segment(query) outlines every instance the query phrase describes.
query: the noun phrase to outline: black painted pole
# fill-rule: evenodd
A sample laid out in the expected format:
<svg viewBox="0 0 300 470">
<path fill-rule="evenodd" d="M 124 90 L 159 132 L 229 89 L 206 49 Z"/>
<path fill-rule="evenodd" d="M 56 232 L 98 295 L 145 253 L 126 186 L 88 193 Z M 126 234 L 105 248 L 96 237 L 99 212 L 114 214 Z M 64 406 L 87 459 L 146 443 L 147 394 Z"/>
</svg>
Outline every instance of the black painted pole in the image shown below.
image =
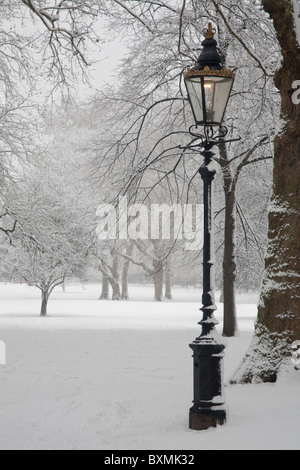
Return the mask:
<svg viewBox="0 0 300 470">
<path fill-rule="evenodd" d="M 199 172 L 202 178 L 204 186 L 204 236 L 203 259 L 203 296 L 202 300 L 203 304 L 202 310 L 203 314 L 203 318 L 200 322 L 202 329 L 201 334 L 190 346 L 193 351 L 194 365 L 194 405 L 190 410 L 190 429 L 197 430 L 204 430 L 222 425 L 226 422 L 226 411 L 225 400 L 223 390 L 223 365 L 224 351 L 226 344 L 223 338 L 217 333 L 216 326 L 218 323 L 213 313 L 218 309 L 215 304 L 214 289 L 214 251 L 213 218 L 213 206 L 212 208 L 213 196 L 212 191 L 216 170 L 213 163 L 213 158 L 214 154 L 211 150 L 212 144 L 208 142 L 205 145 L 205 150 L 201 153 L 204 157 L 204 165 L 200 168 Z"/>
</svg>

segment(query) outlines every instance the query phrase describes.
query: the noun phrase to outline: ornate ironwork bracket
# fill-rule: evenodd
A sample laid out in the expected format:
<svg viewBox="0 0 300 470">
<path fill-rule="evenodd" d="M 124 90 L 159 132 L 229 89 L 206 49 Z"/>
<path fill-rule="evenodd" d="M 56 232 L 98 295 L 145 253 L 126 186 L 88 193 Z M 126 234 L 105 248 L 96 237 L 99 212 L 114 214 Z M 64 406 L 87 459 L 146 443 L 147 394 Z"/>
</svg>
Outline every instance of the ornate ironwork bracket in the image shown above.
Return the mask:
<svg viewBox="0 0 300 470">
<path fill-rule="evenodd" d="M 225 126 L 221 126 L 216 128 L 212 126 L 204 126 L 203 133 L 195 132 L 198 128 L 198 126 L 192 125 L 189 130 L 190 135 L 194 138 L 193 143 L 200 139 L 200 143 L 188 145 L 189 146 L 180 146 L 180 150 L 186 150 L 199 151 L 199 149 L 210 150 L 216 145 L 219 145 L 224 143 L 228 143 L 240 141 L 241 137 L 233 139 L 225 139 L 228 134 L 228 128 Z"/>
</svg>

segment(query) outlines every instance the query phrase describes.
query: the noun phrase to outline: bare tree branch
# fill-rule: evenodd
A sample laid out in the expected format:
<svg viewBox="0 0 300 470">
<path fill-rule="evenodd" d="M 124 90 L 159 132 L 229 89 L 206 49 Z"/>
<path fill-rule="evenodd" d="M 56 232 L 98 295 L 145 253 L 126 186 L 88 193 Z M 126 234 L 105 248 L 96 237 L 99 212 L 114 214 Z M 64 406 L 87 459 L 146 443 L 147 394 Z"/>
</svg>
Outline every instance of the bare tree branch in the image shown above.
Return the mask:
<svg viewBox="0 0 300 470">
<path fill-rule="evenodd" d="M 81 48 L 83 39 L 88 35 L 88 31 L 83 29 L 81 31 L 77 28 L 76 23 L 74 23 L 72 29 L 68 29 L 64 26 L 60 25 L 59 20 L 59 11 L 63 9 L 68 11 L 78 11 L 80 7 L 75 7 L 71 8 L 65 7 L 64 8 L 60 5 L 50 8 L 39 8 L 34 4 L 33 0 L 21 0 L 23 4 L 29 8 L 34 15 L 38 17 L 50 33 L 50 46 L 55 40 L 61 47 L 60 39 L 66 40 L 70 45 L 75 56 L 78 56 L 85 66 L 89 66 L 90 63 L 85 56 Z M 92 10 L 85 13 L 94 17 Z M 56 49 L 53 49 L 56 57 L 59 57 Z M 50 14 L 47 12 L 56 10 L 56 13 Z"/>
<path fill-rule="evenodd" d="M 153 34 L 153 32 L 151 28 L 145 23 L 141 17 L 142 16 L 137 15 L 130 9 L 126 6 L 125 7 L 124 3 L 118 0 L 112 0 L 116 3 L 129 13 L 129 14 L 137 20 L 144 26 L 145 26 L 148 31 L 152 34 Z"/>
<path fill-rule="evenodd" d="M 181 54 L 181 49 L 182 37 L 183 19 L 184 14 L 186 6 L 186 0 L 183 0 L 182 8 L 181 10 L 179 22 L 179 33 L 178 50 L 179 54 Z"/>
<path fill-rule="evenodd" d="M 274 75 L 269 73 L 268 72 L 263 65 L 260 59 L 254 55 L 242 39 L 233 29 L 229 23 L 225 15 L 220 7 L 217 3 L 216 0 L 211 0 L 211 1 L 214 5 L 218 13 L 219 13 L 223 20 L 231 35 L 242 45 L 245 50 L 257 63 L 266 76 L 271 77 Z"/>
</svg>

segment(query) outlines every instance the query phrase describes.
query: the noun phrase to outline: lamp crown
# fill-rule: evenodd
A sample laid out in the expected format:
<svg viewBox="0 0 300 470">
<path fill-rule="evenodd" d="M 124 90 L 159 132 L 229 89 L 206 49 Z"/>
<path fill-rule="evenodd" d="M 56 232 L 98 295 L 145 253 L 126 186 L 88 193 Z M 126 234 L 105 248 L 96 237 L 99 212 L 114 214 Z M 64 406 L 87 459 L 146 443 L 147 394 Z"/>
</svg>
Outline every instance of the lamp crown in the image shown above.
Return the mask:
<svg viewBox="0 0 300 470">
<path fill-rule="evenodd" d="M 214 35 L 216 34 L 216 30 L 213 26 L 211 22 L 209 22 L 208 26 L 209 27 L 203 30 L 203 32 L 206 40 L 207 39 L 214 39 Z"/>
</svg>

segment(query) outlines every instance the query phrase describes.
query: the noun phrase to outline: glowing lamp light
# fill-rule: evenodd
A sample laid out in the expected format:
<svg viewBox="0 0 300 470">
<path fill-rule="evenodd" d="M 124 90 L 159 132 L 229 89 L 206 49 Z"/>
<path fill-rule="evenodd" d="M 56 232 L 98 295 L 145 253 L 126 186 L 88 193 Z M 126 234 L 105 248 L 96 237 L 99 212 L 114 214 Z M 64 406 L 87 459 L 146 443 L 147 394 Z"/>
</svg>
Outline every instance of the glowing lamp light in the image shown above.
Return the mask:
<svg viewBox="0 0 300 470">
<path fill-rule="evenodd" d="M 233 85 L 235 76 L 234 72 L 226 68 L 222 67 L 220 57 L 216 47 L 217 43 L 214 38 L 215 31 L 210 22 L 208 29 L 204 31 L 205 35 L 205 40 L 202 44 L 204 49 L 198 60 L 197 65 L 187 70 L 184 75 L 185 84 L 187 89 L 189 99 L 194 116 L 196 125 L 213 126 L 221 126 Z"/>
</svg>

